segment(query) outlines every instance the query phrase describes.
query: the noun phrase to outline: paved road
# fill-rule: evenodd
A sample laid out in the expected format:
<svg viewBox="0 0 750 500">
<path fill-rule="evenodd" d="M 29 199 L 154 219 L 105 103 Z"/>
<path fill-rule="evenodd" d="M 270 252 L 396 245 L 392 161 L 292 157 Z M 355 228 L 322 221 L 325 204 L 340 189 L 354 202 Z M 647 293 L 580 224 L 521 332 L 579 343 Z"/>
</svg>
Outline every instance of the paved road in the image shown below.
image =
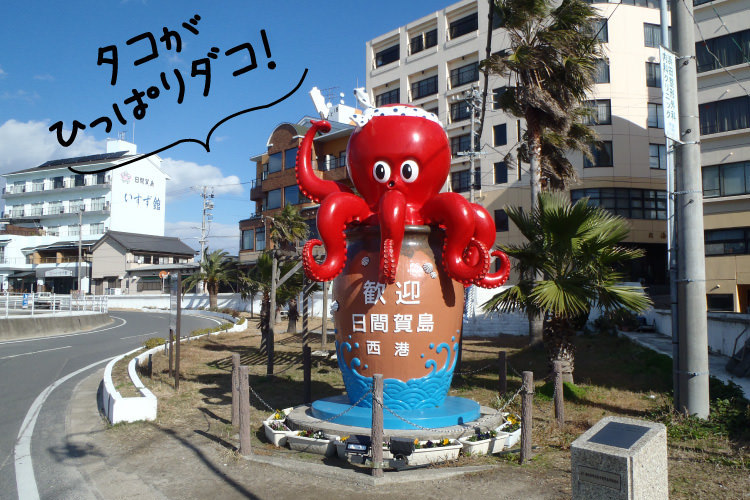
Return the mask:
<svg viewBox="0 0 750 500">
<path fill-rule="evenodd" d="M 169 317 L 167 313 L 150 313 L 113 311 L 109 314 L 115 321 L 110 325 L 90 331 L 60 336 L 16 341 L 0 342 L 0 499 L 18 499 L 15 469 L 14 448 L 24 419 L 41 393 L 58 380 L 85 367 L 131 350 L 141 345 L 147 338 L 159 336 L 164 337 L 169 328 Z M 76 498 L 73 491 L 65 491 L 65 484 L 71 484 L 71 468 L 66 467 L 66 462 L 73 460 L 80 451 L 66 449 L 59 438 L 65 435 L 65 411 L 74 387 L 94 369 L 102 368 L 105 364 L 99 364 L 72 377 L 54 389 L 41 407 L 31 441 L 31 456 L 40 498 Z M 207 317 L 183 316 L 183 332 L 214 325 L 220 321 Z"/>
</svg>

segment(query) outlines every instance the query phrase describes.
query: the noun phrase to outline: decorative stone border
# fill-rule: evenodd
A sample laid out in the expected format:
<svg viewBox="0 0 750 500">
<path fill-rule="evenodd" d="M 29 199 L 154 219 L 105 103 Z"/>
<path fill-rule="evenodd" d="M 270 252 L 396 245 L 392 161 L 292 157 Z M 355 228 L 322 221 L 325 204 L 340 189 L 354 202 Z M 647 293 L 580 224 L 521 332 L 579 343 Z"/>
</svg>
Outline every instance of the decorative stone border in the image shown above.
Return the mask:
<svg viewBox="0 0 750 500">
<path fill-rule="evenodd" d="M 112 359 L 105 368 L 103 379 L 101 384 L 100 409 L 112 425 L 123 422 L 152 421 L 156 419 L 157 411 L 157 399 L 151 391 L 144 386 L 136 372 L 136 360 L 140 363 L 146 361 L 149 355 L 164 350 L 166 344 L 148 350 L 133 358 L 128 365 L 128 373 L 131 380 L 142 396 L 130 397 L 123 397 L 116 389 L 112 381 L 112 370 L 115 364 L 125 357 L 139 351 L 143 348 L 137 348 Z M 247 323 L 247 319 L 241 324 L 237 324 L 224 332 L 236 332 L 244 329 Z M 203 314 L 207 311 L 198 311 L 192 312 L 184 311 L 191 315 Z M 187 340 L 196 339 L 209 334 L 203 334 L 193 337 L 188 337 Z M 217 315 L 225 319 L 227 315 L 215 313 L 206 315 Z"/>
</svg>

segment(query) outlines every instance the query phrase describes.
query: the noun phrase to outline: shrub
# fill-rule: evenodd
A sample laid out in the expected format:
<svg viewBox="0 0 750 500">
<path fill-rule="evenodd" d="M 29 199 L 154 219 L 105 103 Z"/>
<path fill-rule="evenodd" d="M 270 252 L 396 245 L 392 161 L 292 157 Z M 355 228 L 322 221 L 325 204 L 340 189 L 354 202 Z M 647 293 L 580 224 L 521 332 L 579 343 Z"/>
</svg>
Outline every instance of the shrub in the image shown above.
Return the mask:
<svg viewBox="0 0 750 500">
<path fill-rule="evenodd" d="M 144 347 L 147 349 L 151 349 L 164 344 L 166 343 L 166 339 L 159 337 L 148 338 L 144 343 Z"/>
</svg>

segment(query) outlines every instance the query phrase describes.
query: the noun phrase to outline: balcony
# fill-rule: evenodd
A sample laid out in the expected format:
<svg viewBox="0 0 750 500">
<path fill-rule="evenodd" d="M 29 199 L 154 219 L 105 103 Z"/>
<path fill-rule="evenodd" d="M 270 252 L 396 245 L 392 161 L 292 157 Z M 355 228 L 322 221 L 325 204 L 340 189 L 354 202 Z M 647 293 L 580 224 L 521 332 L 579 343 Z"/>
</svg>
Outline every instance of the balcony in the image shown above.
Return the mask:
<svg viewBox="0 0 750 500">
<path fill-rule="evenodd" d="M 251 201 L 263 201 L 262 182 L 256 179 L 251 182 L 250 197 Z"/>
<path fill-rule="evenodd" d="M 63 206 L 52 206 L 44 208 L 34 208 L 27 210 L 13 210 L 3 214 L 3 218 L 19 219 L 30 218 L 53 217 L 78 213 L 78 205 L 67 208 Z M 110 212 L 110 202 L 102 202 L 100 203 L 94 203 L 87 207 L 84 204 L 84 213 L 101 212 Z"/>
<path fill-rule="evenodd" d="M 8 185 L 2 189 L 2 198 L 15 198 L 30 193 L 41 193 L 64 190 L 81 190 L 102 188 L 111 186 L 111 178 L 108 177 L 92 183 L 83 183 L 77 182 L 73 179 L 65 179 L 61 182 L 56 181 L 47 183 L 41 186 L 32 184 L 30 187 L 25 185 Z"/>
</svg>

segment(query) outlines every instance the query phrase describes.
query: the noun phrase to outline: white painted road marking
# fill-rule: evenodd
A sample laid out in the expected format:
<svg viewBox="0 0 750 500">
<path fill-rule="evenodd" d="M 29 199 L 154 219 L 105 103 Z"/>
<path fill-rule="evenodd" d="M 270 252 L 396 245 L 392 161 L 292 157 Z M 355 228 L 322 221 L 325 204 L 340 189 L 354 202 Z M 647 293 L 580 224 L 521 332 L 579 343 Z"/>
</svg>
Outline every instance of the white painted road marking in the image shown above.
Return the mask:
<svg viewBox="0 0 750 500">
<path fill-rule="evenodd" d="M 158 334 L 158 332 L 148 332 L 150 333 L 146 333 L 137 335 L 122 337 L 119 339 L 126 339 L 140 337 L 149 335 Z"/>
<path fill-rule="evenodd" d="M 107 362 L 113 358 L 112 357 L 96 362 L 69 374 L 59 379 L 42 391 L 32 404 L 25 417 L 18 435 L 15 447 L 15 473 L 19 500 L 39 500 L 39 495 L 35 479 L 31 455 L 31 440 L 35 424 L 43 404 L 54 389 L 71 378 L 92 368 Z"/>
<path fill-rule="evenodd" d="M 13 355 L 8 356 L 0 357 L 0 360 L 13 358 L 30 355 L 40 353 L 58 350 L 70 348 L 73 346 L 62 346 L 64 347 L 60 347 L 47 349 L 31 352 Z"/>
</svg>

